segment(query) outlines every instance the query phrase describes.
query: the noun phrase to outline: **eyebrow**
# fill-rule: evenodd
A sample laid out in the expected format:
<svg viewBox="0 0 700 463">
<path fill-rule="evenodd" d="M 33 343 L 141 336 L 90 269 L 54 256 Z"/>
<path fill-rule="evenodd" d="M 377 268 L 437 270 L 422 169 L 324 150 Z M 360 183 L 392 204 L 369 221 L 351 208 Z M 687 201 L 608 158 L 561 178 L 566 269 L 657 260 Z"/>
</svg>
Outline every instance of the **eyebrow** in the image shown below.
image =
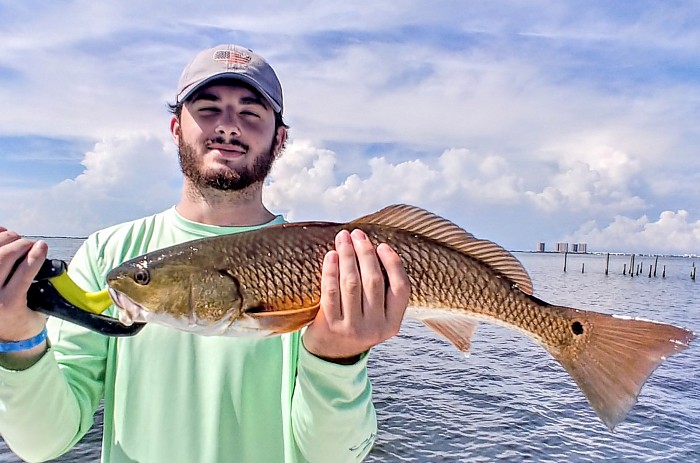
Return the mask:
<svg viewBox="0 0 700 463">
<path fill-rule="evenodd" d="M 217 102 L 222 100 L 218 96 L 206 90 L 204 90 L 196 94 L 192 97 L 191 102 L 193 103 L 200 100 L 207 101 Z M 259 105 L 266 109 L 268 108 L 263 99 L 255 95 L 253 96 L 244 96 L 239 99 L 239 103 L 247 105 Z"/>
</svg>

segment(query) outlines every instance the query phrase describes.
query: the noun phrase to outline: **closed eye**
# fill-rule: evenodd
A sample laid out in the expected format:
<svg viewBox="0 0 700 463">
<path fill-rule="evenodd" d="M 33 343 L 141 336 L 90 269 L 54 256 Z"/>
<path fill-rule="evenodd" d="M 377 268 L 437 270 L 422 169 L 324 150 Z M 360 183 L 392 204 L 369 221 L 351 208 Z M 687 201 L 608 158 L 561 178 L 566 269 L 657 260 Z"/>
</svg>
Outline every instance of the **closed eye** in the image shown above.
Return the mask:
<svg viewBox="0 0 700 463">
<path fill-rule="evenodd" d="M 211 114 L 217 114 L 221 112 L 221 110 L 217 107 L 203 107 L 198 109 L 198 113 L 206 115 Z"/>
</svg>

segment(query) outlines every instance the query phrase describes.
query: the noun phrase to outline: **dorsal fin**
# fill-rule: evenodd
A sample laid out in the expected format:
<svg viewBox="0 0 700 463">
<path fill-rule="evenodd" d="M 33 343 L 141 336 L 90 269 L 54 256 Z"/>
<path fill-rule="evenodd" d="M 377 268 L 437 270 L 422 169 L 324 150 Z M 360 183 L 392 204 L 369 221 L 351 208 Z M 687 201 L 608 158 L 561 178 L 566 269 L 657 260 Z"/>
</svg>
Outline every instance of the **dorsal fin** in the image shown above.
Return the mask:
<svg viewBox="0 0 700 463">
<path fill-rule="evenodd" d="M 511 254 L 500 246 L 488 240 L 480 240 L 453 223 L 437 215 L 423 209 L 413 206 L 400 204 L 386 207 L 379 211 L 357 219 L 351 222 L 356 224 L 369 223 L 398 228 L 423 235 L 453 248 L 478 260 L 517 285 L 520 290 L 527 294 L 533 294 L 532 283 L 528 274 L 519 261 Z"/>
</svg>

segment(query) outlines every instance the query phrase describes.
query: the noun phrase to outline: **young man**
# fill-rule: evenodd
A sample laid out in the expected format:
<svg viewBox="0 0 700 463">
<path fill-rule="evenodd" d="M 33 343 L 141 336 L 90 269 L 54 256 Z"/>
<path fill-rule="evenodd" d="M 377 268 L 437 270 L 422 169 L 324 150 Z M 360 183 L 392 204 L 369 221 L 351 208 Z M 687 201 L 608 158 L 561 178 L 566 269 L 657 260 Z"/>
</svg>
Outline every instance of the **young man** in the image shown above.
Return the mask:
<svg viewBox="0 0 700 463">
<path fill-rule="evenodd" d="M 247 462 L 304 461 L 337 462 L 362 460 L 371 448 L 376 432 L 376 420 L 366 368 L 366 351 L 398 332 L 409 297 L 409 284 L 398 255 L 384 243 L 375 248 L 360 230 L 338 233 L 335 250 L 328 253 L 323 261 L 321 310 L 306 331 L 265 339 L 204 337 L 150 324 L 133 338 L 109 338 L 60 320 L 50 319 L 48 340 L 44 340 L 45 318 L 26 307 L 26 291 L 47 254 L 47 244 L 21 238 L 15 233 L 0 227 L 0 284 L 5 282 L 15 262 L 26 254 L 15 273 L 0 289 L 0 351 L 0 401 L 0 432 L 14 452 L 31 462 L 51 459 L 69 450 L 89 429 L 100 400 L 105 399 L 102 462 Z M 271 66 L 257 54 L 239 46 L 224 45 L 200 52 L 181 74 L 170 130 L 177 146 L 185 183 L 178 205 L 156 215 L 101 230 L 88 238 L 69 265 L 71 277 L 88 292 L 104 289 L 106 272 L 126 260 L 163 247 L 198 238 L 233 233 L 282 222 L 262 204 L 263 182 L 286 140 L 281 86 Z M 386 269 L 386 285 L 381 268 Z"/>
</svg>

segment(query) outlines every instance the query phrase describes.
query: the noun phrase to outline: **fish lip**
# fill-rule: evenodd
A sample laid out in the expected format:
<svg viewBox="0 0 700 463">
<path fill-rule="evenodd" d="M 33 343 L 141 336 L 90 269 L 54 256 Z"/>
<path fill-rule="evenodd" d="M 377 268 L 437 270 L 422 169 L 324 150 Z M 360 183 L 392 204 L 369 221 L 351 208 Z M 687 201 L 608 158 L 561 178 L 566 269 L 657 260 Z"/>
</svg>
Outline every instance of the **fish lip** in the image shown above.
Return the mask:
<svg viewBox="0 0 700 463">
<path fill-rule="evenodd" d="M 108 288 L 108 292 L 116 307 L 119 313 L 119 322 L 126 326 L 130 326 L 135 322 L 146 322 L 145 315 L 148 311 L 141 305 L 137 303 L 125 294 L 111 287 Z"/>
<path fill-rule="evenodd" d="M 225 317 L 215 323 L 208 325 L 192 325 L 189 317 L 185 320 L 161 313 L 154 313 L 134 301 L 125 294 L 111 287 L 107 289 L 119 313 L 119 321 L 123 324 L 129 326 L 135 322 L 147 323 L 152 322 L 187 332 L 207 336 L 226 336 L 243 337 L 264 338 L 277 335 L 273 332 L 260 329 L 256 320 L 246 316 L 239 317 L 234 320 Z"/>
</svg>

